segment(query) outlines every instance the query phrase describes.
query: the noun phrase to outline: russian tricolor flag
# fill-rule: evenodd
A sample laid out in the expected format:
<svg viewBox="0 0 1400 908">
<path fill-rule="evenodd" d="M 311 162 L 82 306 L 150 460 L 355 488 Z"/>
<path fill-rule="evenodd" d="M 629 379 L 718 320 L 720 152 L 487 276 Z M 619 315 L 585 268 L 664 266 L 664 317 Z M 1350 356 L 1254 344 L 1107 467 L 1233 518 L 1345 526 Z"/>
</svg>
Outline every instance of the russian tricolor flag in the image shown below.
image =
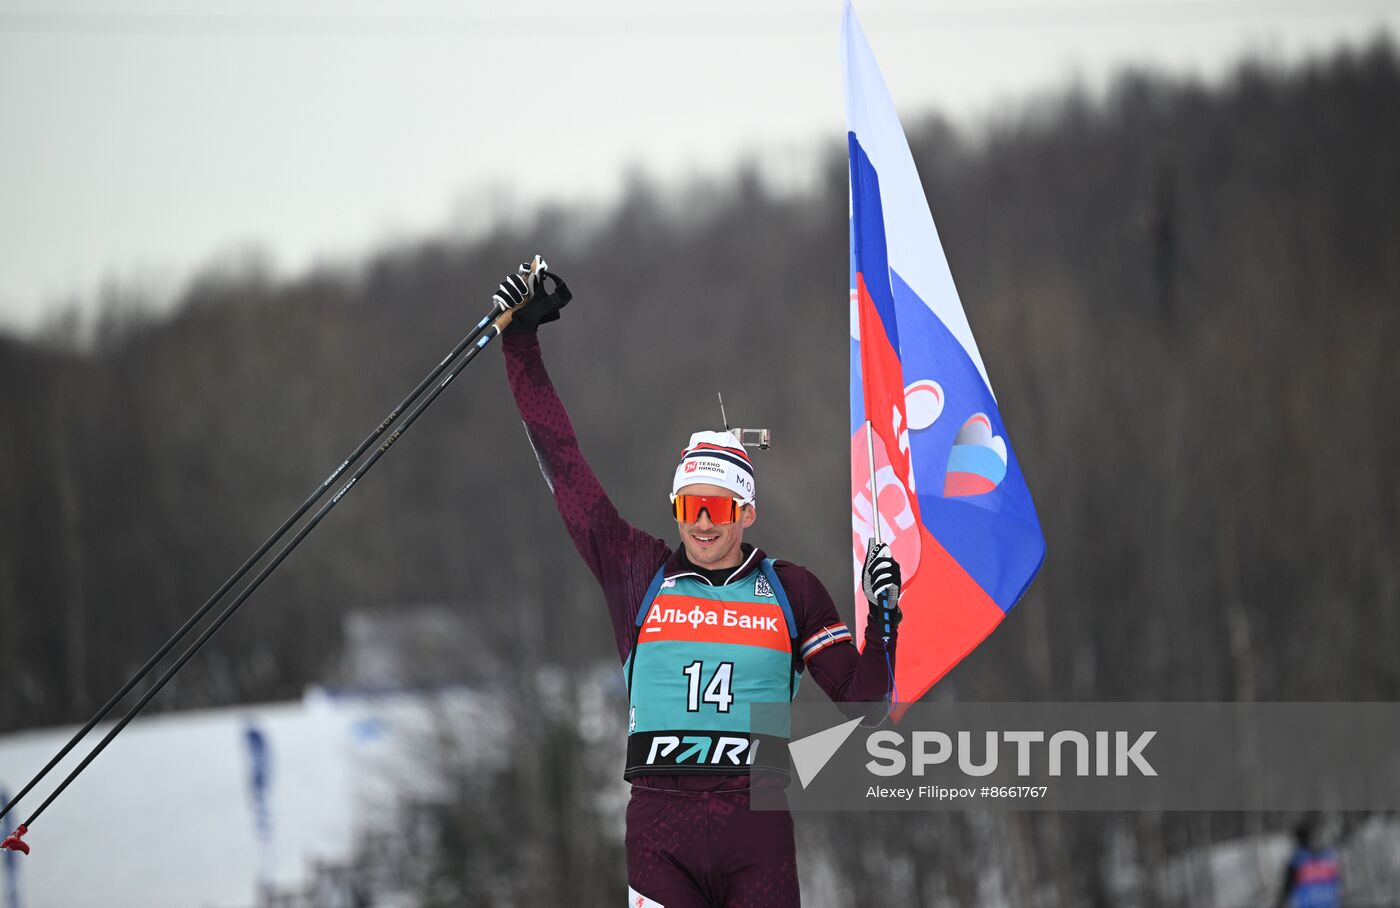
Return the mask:
<svg viewBox="0 0 1400 908">
<path fill-rule="evenodd" d="M 873 528 L 872 495 L 865 426 L 867 414 L 873 429 L 880 538 L 889 543 L 903 571 L 902 620 L 896 668 L 897 700 L 914 702 L 998 625 L 1026 590 L 1044 560 L 1045 544 L 1032 499 L 999 413 L 987 372 L 963 311 L 904 133 L 873 55 L 849 2 L 844 9 L 843 47 L 850 169 L 851 437 L 853 546 L 856 569 L 858 639 L 863 640 L 865 609 L 859 590 L 859 569 Z"/>
</svg>

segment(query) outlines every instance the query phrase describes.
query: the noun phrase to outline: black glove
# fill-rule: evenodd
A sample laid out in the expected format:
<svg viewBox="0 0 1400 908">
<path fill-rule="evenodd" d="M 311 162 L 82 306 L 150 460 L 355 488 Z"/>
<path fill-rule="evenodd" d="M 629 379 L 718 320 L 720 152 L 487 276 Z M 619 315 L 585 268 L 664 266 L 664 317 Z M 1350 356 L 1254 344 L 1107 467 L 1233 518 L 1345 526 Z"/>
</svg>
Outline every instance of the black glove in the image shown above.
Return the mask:
<svg viewBox="0 0 1400 908">
<path fill-rule="evenodd" d="M 493 302 L 498 311 L 504 311 L 519 306 L 538 292 L 541 279 L 548 270 L 548 264 L 538 253 L 530 262 L 522 263 L 514 274 L 510 275 L 501 283 L 493 297 Z"/>
<path fill-rule="evenodd" d="M 537 254 L 531 262 L 521 264 L 516 273 L 507 277 L 499 286 L 492 300 L 499 311 L 513 310 L 511 321 L 504 330 L 505 334 L 535 333 L 541 323 L 558 320 L 560 310 L 571 300 L 571 292 L 559 277 L 548 270 L 548 264 Z M 554 289 L 547 292 L 545 287 L 546 277 Z"/>
<path fill-rule="evenodd" d="M 527 277 L 517 273 L 510 275 L 504 279 L 493 296 L 492 301 L 497 311 L 502 312 L 520 307 L 530 295 Z M 522 264 L 521 269 L 529 267 Z"/>
<path fill-rule="evenodd" d="M 870 604 L 867 622 L 867 634 L 874 634 L 887 640 L 894 638 L 903 615 L 898 606 L 902 579 L 899 565 L 890 554 L 888 545 L 883 543 L 876 545 L 872 538 L 869 546 L 866 559 L 862 569 L 862 589 Z M 885 600 L 881 604 L 882 594 Z"/>
<path fill-rule="evenodd" d="M 890 556 L 889 546 L 884 543 L 876 544 L 872 537 L 862 571 L 862 588 L 865 595 L 872 605 L 880 605 L 881 594 L 885 594 L 887 598 L 884 607 L 892 609 L 897 607 L 901 581 L 901 573 L 898 563 Z"/>
</svg>

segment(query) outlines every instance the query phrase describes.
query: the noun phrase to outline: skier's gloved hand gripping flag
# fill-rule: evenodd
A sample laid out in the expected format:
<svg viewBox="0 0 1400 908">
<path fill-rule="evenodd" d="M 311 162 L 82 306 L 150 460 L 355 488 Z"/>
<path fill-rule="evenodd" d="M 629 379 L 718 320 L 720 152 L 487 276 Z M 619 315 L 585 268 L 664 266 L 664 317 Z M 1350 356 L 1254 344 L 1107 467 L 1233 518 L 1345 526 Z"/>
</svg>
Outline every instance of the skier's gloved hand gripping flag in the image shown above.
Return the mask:
<svg viewBox="0 0 1400 908">
<path fill-rule="evenodd" d="M 906 703 L 916 700 L 995 628 L 1026 590 L 1044 558 L 1045 545 L 1032 499 L 1000 416 L 985 367 L 964 314 L 909 148 L 891 99 L 849 1 L 844 8 L 843 51 L 850 170 L 852 539 L 859 598 L 859 571 L 873 530 L 866 418 L 872 427 L 881 540 L 888 542 L 902 570 L 900 643 L 896 669 L 896 700 Z M 857 606 L 858 639 L 864 641 L 865 609 Z"/>
</svg>

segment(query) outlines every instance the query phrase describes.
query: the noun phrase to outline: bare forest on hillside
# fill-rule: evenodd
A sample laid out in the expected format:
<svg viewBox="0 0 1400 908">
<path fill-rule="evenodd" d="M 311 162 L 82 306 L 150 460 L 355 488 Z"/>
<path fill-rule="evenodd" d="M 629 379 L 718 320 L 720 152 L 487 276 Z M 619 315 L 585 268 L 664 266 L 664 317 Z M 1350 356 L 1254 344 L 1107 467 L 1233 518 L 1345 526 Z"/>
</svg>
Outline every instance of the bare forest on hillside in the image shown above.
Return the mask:
<svg viewBox="0 0 1400 908">
<path fill-rule="evenodd" d="M 905 124 L 960 293 L 1041 517 L 1049 552 L 1040 575 L 1004 625 L 929 694 L 966 700 L 1400 700 L 1400 61 L 1387 41 L 1292 69 L 1245 63 L 1219 86 L 1128 73 L 1100 100 L 1069 92 L 1005 116 L 974 137 L 934 117 Z M 541 210 L 483 239 L 404 244 L 358 264 L 277 280 L 252 263 L 209 267 L 164 315 L 128 294 L 110 294 L 86 330 L 56 322 L 42 337 L 0 337 L 0 665 L 0 729 L 84 720 L 257 546 L 484 312 L 497 281 L 523 257 L 541 250 L 575 290 L 575 303 L 541 332 L 546 358 L 590 459 L 623 515 L 656 535 L 671 536 L 666 496 L 675 455 L 691 431 L 717 423 L 716 390 L 736 423 L 771 427 L 775 448 L 757 457 L 760 517 L 749 538 L 773 554 L 810 565 L 849 615 L 847 201 L 844 145 L 833 142 L 817 190 L 777 194 L 749 167 L 721 184 L 663 190 L 639 178 L 612 211 Z M 175 709 L 295 697 L 310 683 L 337 683 L 349 610 L 447 607 L 469 625 L 459 681 L 529 685 L 522 664 L 588 673 L 615 653 L 599 592 L 562 529 L 516 415 L 495 350 L 487 350 L 151 707 Z M 1108 865 L 1148 867 L 1221 837 L 1264 830 L 1267 818 L 1220 815 L 936 815 L 804 817 L 805 854 L 829 854 L 840 904 L 975 904 L 988 899 L 988 866 L 1011 904 L 1156 904 L 1148 885 L 1127 902 Z M 598 833 L 618 818 L 583 805 L 597 787 L 619 786 L 620 761 L 597 770 L 569 723 L 531 723 L 541 756 L 490 779 L 448 771 L 461 797 L 434 813 L 445 855 L 424 892 L 427 904 L 605 904 L 621 898 L 620 847 Z M 499 829 L 466 816 L 507 817 Z"/>
</svg>

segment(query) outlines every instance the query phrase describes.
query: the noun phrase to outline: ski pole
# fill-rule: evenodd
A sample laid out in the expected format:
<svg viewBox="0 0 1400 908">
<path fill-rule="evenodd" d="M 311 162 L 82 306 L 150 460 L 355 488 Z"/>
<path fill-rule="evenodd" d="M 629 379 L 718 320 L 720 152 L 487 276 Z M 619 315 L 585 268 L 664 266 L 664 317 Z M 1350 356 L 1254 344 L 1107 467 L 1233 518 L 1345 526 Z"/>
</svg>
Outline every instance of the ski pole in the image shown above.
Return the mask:
<svg viewBox="0 0 1400 908">
<path fill-rule="evenodd" d="M 494 305 L 466 337 L 441 361 L 327 477 L 282 524 L 157 651 L 87 722 L 67 743 L 0 811 L 1 819 L 20 801 L 153 669 L 213 608 L 285 535 L 329 489 L 350 465 L 359 459 L 408 406 L 412 404 L 432 382 L 438 379 L 452 361 L 458 357 L 492 325 L 496 310 Z"/>
<path fill-rule="evenodd" d="M 514 310 L 506 310 L 500 314 L 471 346 L 465 355 L 427 395 L 412 406 L 400 425 L 351 475 L 349 479 L 312 517 L 238 595 L 223 610 L 123 717 L 84 758 L 13 834 L 0 843 L 0 847 L 28 853 L 29 847 L 22 838 L 41 814 L 96 758 L 232 615 L 373 466 L 491 340 L 502 332 L 513 318 Z"/>
</svg>

